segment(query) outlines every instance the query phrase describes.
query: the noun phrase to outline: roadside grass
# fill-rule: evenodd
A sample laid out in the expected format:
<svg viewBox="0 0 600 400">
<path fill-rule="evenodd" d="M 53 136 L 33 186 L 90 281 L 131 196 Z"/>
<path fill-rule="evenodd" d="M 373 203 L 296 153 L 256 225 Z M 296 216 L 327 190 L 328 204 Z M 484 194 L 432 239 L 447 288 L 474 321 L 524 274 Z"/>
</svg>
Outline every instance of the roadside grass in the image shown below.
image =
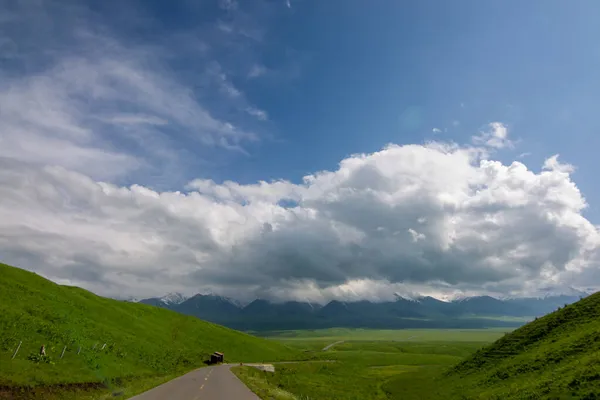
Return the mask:
<svg viewBox="0 0 600 400">
<path fill-rule="evenodd" d="M 259 338 L 161 308 L 103 298 L 79 288 L 58 285 L 27 271 L 0 264 L 0 398 L 28 398 L 34 389 L 45 393 L 44 398 L 68 398 L 68 392 L 80 392 L 77 398 L 83 398 L 85 391 L 98 395 L 114 387 L 116 391 L 135 391 L 137 387 L 146 389 L 160 383 L 166 379 L 202 366 L 209 354 L 215 351 L 223 351 L 228 362 L 265 362 L 306 358 L 306 354 L 277 342 Z M 46 344 L 47 359 L 52 363 L 30 361 L 29 357 L 38 354 L 41 344 Z M 20 341 L 23 341 L 16 357 L 11 359 Z M 59 356 L 66 345 L 63 359 Z"/>
<path fill-rule="evenodd" d="M 63 400 L 97 400 L 120 399 L 126 399 L 146 391 L 152 388 L 178 377 L 181 373 L 174 373 L 168 375 L 160 376 L 138 377 L 131 379 L 121 379 L 111 382 L 106 382 L 106 385 L 95 383 L 87 384 L 59 385 L 45 385 L 13 387 L 6 387 L 0 390 L 0 399 L 10 399 L 29 400 L 40 399 Z"/>
<path fill-rule="evenodd" d="M 278 387 L 270 382 L 264 372 L 263 372 L 251 367 L 241 366 L 243 367 L 232 367 L 231 371 L 258 396 L 262 399 L 279 400 L 298 400 L 299 397 L 289 392 Z"/>
</svg>

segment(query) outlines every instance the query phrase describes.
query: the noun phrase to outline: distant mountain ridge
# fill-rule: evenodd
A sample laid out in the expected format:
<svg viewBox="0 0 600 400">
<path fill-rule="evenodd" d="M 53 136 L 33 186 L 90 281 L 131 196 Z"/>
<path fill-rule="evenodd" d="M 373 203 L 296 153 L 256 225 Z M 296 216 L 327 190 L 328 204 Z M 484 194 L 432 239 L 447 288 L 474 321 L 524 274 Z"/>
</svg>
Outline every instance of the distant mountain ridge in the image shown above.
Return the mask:
<svg viewBox="0 0 600 400">
<path fill-rule="evenodd" d="M 232 299 L 212 294 L 198 294 L 191 297 L 172 295 L 141 300 L 140 303 L 165 308 L 236 329 L 249 330 L 311 329 L 336 327 L 391 328 L 472 328 L 512 326 L 522 325 L 529 318 L 539 317 L 555 310 L 559 307 L 578 301 L 583 296 L 565 295 L 548 296 L 541 298 L 516 298 L 500 299 L 489 296 L 478 296 L 462 298 L 452 301 L 444 301 L 428 296 L 409 298 L 397 296 L 395 301 L 379 302 L 372 302 L 365 300 L 349 302 L 334 300 L 323 306 L 319 306 L 306 302 L 292 301 L 277 303 L 262 299 L 257 299 L 243 306 Z"/>
</svg>

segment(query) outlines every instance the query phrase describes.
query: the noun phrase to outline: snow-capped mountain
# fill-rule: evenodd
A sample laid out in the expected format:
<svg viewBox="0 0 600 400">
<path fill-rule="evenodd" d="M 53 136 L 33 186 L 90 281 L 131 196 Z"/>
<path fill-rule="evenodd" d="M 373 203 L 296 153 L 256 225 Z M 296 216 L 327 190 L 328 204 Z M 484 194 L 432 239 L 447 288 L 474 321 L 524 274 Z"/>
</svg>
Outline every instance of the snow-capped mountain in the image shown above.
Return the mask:
<svg viewBox="0 0 600 400">
<path fill-rule="evenodd" d="M 167 308 L 171 308 L 184 302 L 189 298 L 184 295 L 180 293 L 169 293 L 161 297 L 150 298 L 139 300 L 140 303 L 147 304 L 159 307 Z"/>
<path fill-rule="evenodd" d="M 162 302 L 168 305 L 173 305 L 180 304 L 186 300 L 188 299 L 188 297 L 180 293 L 170 293 L 166 295 L 159 298 Z"/>
<path fill-rule="evenodd" d="M 394 296 L 396 300 L 402 300 L 412 302 L 419 302 L 420 298 L 425 296 L 421 296 L 414 294 L 401 294 L 395 291 Z"/>
<path fill-rule="evenodd" d="M 449 302 L 430 296 L 421 296 L 397 292 L 394 300 L 375 302 L 366 300 L 354 301 L 333 300 L 324 305 L 313 305 L 306 302 L 289 301 L 282 303 L 275 303 L 268 300 L 255 300 L 247 304 L 242 304 L 229 298 L 213 294 L 198 294 L 188 298 L 178 293 L 172 293 L 162 297 L 141 300 L 142 303 L 168 309 L 234 328 L 245 330 L 267 330 L 342 327 L 367 327 L 381 329 L 412 328 L 471 328 L 517 326 L 523 322 L 500 319 L 496 317 L 508 317 L 533 318 L 547 314 L 565 305 L 578 301 L 580 297 L 585 297 L 588 293 L 575 289 L 569 293 L 578 295 L 566 295 L 563 287 L 559 292 L 549 288 L 540 292 L 542 296 L 538 297 L 500 298 L 485 295 L 475 296 L 454 296 Z"/>
</svg>

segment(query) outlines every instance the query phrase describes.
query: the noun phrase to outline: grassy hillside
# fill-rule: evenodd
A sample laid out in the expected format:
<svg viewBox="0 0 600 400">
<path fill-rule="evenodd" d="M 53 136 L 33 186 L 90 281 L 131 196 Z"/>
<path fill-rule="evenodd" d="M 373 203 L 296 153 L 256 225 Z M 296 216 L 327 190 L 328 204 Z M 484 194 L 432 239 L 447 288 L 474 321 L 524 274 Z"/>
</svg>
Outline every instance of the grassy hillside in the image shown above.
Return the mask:
<svg viewBox="0 0 600 400">
<path fill-rule="evenodd" d="M 279 343 L 258 338 L 161 308 L 103 298 L 76 287 L 60 286 L 27 271 L 0 264 L 0 394 L 17 386 L 93 383 L 112 380 L 171 375 L 200 366 L 212 351 L 224 351 L 227 361 L 272 361 L 296 358 L 299 352 Z M 52 363 L 31 361 L 28 357 L 38 353 L 42 344 L 46 345 L 48 355 Z M 15 359 L 10 358 L 21 340 L 22 344 Z M 64 357 L 59 359 L 64 346 L 67 346 Z"/>
<path fill-rule="evenodd" d="M 481 349 L 448 371 L 430 370 L 425 369 L 401 375 L 387 384 L 385 388 L 392 398 L 413 399 L 443 398 L 484 399 L 600 399 L 600 292 L 534 321 L 506 335 L 492 344 Z"/>
</svg>

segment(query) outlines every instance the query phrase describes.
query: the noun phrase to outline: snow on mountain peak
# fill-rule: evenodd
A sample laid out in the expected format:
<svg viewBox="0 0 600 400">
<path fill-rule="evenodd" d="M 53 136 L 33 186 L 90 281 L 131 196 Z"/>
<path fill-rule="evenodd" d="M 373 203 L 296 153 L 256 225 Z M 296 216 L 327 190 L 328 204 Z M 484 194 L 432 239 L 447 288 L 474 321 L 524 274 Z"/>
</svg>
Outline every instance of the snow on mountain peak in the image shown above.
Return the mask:
<svg viewBox="0 0 600 400">
<path fill-rule="evenodd" d="M 164 304 L 169 305 L 179 304 L 187 300 L 186 296 L 180 293 L 170 293 L 166 295 L 161 297 L 160 299 Z"/>
<path fill-rule="evenodd" d="M 419 297 L 421 296 L 415 295 L 401 294 L 397 292 L 395 292 L 394 295 L 396 298 L 396 300 L 401 300 L 413 302 L 419 302 Z"/>
</svg>

